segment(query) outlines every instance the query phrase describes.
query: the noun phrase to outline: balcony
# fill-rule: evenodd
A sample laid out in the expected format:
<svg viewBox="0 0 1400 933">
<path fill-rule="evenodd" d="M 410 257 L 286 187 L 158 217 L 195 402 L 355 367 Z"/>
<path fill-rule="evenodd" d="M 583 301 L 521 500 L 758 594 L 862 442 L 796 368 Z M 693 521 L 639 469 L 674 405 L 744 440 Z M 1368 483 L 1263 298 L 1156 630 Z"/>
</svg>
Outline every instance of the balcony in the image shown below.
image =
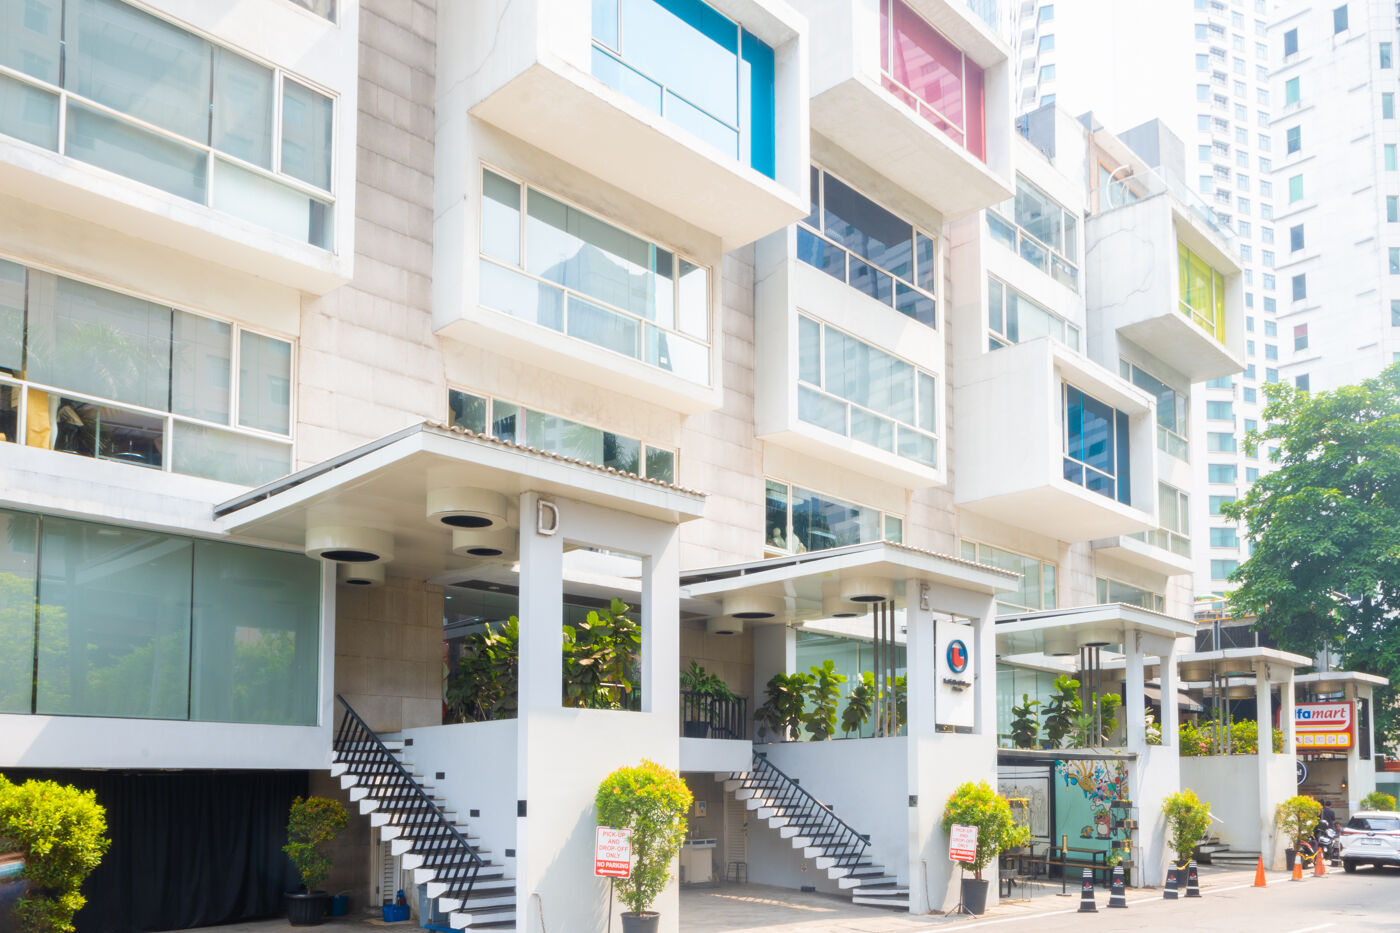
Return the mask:
<svg viewBox="0 0 1400 933">
<path fill-rule="evenodd" d="M 449 137 L 458 136 L 468 113 L 721 239 L 725 250 L 745 245 L 797 219 L 806 212 L 807 129 L 804 20 L 780 0 L 728 0 L 721 11 L 701 2 L 674 9 L 653 0 L 628 0 L 625 17 L 620 4 L 571 0 L 481 0 L 467 4 L 446 4 L 439 12 L 439 121 L 446 121 Z"/>
<path fill-rule="evenodd" d="M 951 220 L 1007 199 L 1013 193 L 1011 87 L 1013 63 L 1008 49 L 980 16 L 959 0 L 852 0 L 833 4 L 804 0 L 800 5 L 810 18 L 812 41 L 812 129 Z"/>
<path fill-rule="evenodd" d="M 1189 540 L 1182 536 L 1164 529 L 1155 529 L 1150 531 L 1141 532 L 1093 541 L 1092 546 L 1095 553 L 1102 553 L 1120 561 L 1163 576 L 1171 576 L 1191 573 L 1194 567 L 1190 552 Z"/>
<path fill-rule="evenodd" d="M 958 363 L 953 413 L 964 435 L 954 448 L 955 504 L 971 512 L 1062 541 L 1092 541 L 1156 528 L 1157 467 L 1154 402 L 1147 394 L 1047 337 L 1005 347 Z"/>
<path fill-rule="evenodd" d="M 941 401 L 944 340 L 932 325 L 932 299 L 918 292 L 929 315 L 921 320 L 835 276 L 830 268 L 820 268 L 797 255 L 797 237 L 814 237 L 804 228 L 771 235 L 758 244 L 755 343 L 755 415 L 758 436 L 767 442 L 913 490 L 946 482 Z"/>
<path fill-rule="evenodd" d="M 75 0 L 45 4 L 26 15 L 15 42 L 0 53 L 0 195 L 32 203 L 56 249 L 85 236 L 100 241 L 111 231 L 313 294 L 323 294 L 349 280 L 353 257 L 357 17 L 340 28 L 279 1 L 250 0 L 241 11 L 258 29 L 230 29 L 223 13 L 211 6 L 180 10 L 182 23 L 116 0 L 93 0 L 80 20 Z M 103 250 L 122 250 L 120 242 L 104 242 Z M 69 23 L 60 40 L 59 21 Z M 295 74 L 278 63 L 295 63 Z"/>
<path fill-rule="evenodd" d="M 1134 178 L 1135 184 L 1148 183 L 1141 197 L 1116 205 L 1111 196 L 1106 207 L 1086 221 L 1087 296 L 1091 327 L 1105 334 L 1114 332 L 1144 348 L 1195 384 L 1242 371 L 1244 343 L 1243 281 L 1228 229 L 1216 223 L 1211 209 L 1152 175 Z"/>
</svg>

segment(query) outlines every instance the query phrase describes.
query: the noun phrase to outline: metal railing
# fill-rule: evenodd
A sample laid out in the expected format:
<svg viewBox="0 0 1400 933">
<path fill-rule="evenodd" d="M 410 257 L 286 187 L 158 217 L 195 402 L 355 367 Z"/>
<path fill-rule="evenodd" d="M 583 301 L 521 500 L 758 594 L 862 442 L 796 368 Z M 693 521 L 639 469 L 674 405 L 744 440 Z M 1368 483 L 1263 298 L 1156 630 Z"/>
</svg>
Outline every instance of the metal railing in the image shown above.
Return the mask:
<svg viewBox="0 0 1400 933">
<path fill-rule="evenodd" d="M 336 696 L 344 711 L 333 745 L 337 760 L 346 764 L 349 772 L 357 776 L 390 815 L 391 821 L 412 841 L 416 852 L 424 857 L 423 867 L 434 869 L 438 879 L 448 887 L 442 896 L 467 901 L 484 861 L 401 763 L 342 697 Z M 432 840 L 433 844 L 419 849 L 425 840 Z"/>
<path fill-rule="evenodd" d="M 690 691 L 681 691 L 681 704 L 682 735 L 691 738 L 707 738 L 745 740 L 749 739 L 748 728 L 747 699 L 743 697 L 726 698 Z"/>
<path fill-rule="evenodd" d="M 833 813 L 831 808 L 811 795 L 794 780 L 768 761 L 765 753 L 755 753 L 753 775 L 757 781 L 767 786 L 762 795 L 768 805 L 805 819 L 798 835 L 816 840 L 838 867 L 853 867 L 861 863 L 869 846 L 869 837 L 860 833 Z"/>
</svg>

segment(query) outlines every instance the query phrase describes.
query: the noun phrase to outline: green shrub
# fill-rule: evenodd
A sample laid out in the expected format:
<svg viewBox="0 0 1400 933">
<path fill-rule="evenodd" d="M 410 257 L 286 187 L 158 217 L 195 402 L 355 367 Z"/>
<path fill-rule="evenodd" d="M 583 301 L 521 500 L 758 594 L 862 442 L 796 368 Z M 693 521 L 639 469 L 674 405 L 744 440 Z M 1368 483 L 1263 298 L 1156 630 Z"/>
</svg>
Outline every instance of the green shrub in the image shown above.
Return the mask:
<svg viewBox="0 0 1400 933">
<path fill-rule="evenodd" d="M 1365 796 L 1360 803 L 1360 810 L 1388 810 L 1392 811 L 1396 809 L 1396 797 L 1379 791 L 1373 791 Z"/>
<path fill-rule="evenodd" d="M 631 912 L 645 912 L 669 881 L 671 862 L 678 854 L 686 833 L 686 815 L 693 801 L 692 794 L 677 773 L 644 759 L 639 766 L 618 768 L 601 782 L 595 796 L 598 825 L 619 829 L 632 829 L 631 842 L 634 861 L 630 878 L 616 880 L 617 894 Z"/>
<path fill-rule="evenodd" d="M 873 672 L 864 672 L 851 689 L 847 703 L 841 715 L 841 725 L 843 732 L 847 735 L 854 733 L 858 736 L 873 711 L 875 686 Z"/>
<path fill-rule="evenodd" d="M 1072 734 L 1074 730 L 1076 719 L 1082 711 L 1082 702 L 1079 695 L 1080 682 L 1068 675 L 1060 675 L 1054 682 L 1054 694 L 1044 708 L 1043 723 L 1051 749 L 1061 747 L 1064 738 Z"/>
<path fill-rule="evenodd" d="M 803 721 L 812 739 L 819 741 L 829 739 L 836 732 L 840 689 L 847 679 L 844 675 L 836 673 L 834 661 L 827 659 L 819 665 L 814 665 L 810 668 L 811 680 L 809 691 L 813 706 L 805 715 Z"/>
<path fill-rule="evenodd" d="M 0 775 L 0 850 L 18 850 L 25 858 L 24 878 L 30 883 L 29 893 L 15 904 L 14 915 L 19 929 L 25 933 L 72 933 L 74 916 L 86 902 L 79 889 L 86 878 L 97 867 L 111 843 L 106 837 L 105 809 L 97 803 L 95 793 L 48 781 L 31 780 L 17 786 Z"/>
<path fill-rule="evenodd" d="M 799 739 L 807 694 L 813 683 L 812 675 L 797 672 L 792 674 L 775 674 L 765 685 L 766 700 L 755 712 L 755 720 L 767 726 L 783 741 Z"/>
<path fill-rule="evenodd" d="M 343 805 L 331 798 L 314 797 L 295 797 L 289 812 L 288 841 L 283 848 L 300 876 L 307 893 L 312 891 L 329 877 L 332 867 L 332 860 L 325 850 L 328 845 L 345 827 L 349 817 Z"/>
<path fill-rule="evenodd" d="M 1001 851 L 1026 845 L 1030 839 L 1029 828 L 1016 823 L 1006 799 L 998 795 L 986 781 L 968 782 L 959 786 L 947 800 L 941 827 L 947 832 L 955 825 L 974 826 L 978 829 L 975 859 L 971 862 L 960 863 L 966 869 L 974 871 L 977 878 L 981 879 L 981 872 Z"/>
<path fill-rule="evenodd" d="M 1282 801 L 1277 807 L 1275 813 L 1275 822 L 1279 829 L 1290 841 L 1290 846 L 1296 851 L 1313 830 L 1321 813 L 1321 804 L 1312 798 L 1300 794 Z"/>
<path fill-rule="evenodd" d="M 1039 700 L 1030 700 L 1028 693 L 1023 693 L 1023 701 L 1021 705 L 1012 707 L 1011 735 L 1014 746 L 1021 749 L 1032 749 L 1036 747 L 1039 734 L 1039 718 L 1036 708 L 1041 705 Z"/>
<path fill-rule="evenodd" d="M 1163 799 L 1162 812 L 1171 833 L 1168 845 L 1177 854 L 1177 865 L 1183 865 L 1194 856 L 1195 849 L 1204 838 L 1210 823 L 1209 803 L 1200 801 L 1193 789 L 1186 789 L 1170 795 Z"/>
</svg>

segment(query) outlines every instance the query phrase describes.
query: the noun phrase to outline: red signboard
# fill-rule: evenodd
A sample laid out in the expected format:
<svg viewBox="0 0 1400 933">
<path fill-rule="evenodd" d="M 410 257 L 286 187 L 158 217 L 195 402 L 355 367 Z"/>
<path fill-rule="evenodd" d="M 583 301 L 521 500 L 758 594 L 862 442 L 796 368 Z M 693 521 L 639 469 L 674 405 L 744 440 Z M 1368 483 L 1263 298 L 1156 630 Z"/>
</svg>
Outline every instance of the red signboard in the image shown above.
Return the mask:
<svg viewBox="0 0 1400 933">
<path fill-rule="evenodd" d="M 615 829 L 601 826 L 596 829 L 595 846 L 595 876 L 615 878 L 629 878 L 631 865 L 631 829 Z"/>
<path fill-rule="evenodd" d="M 1350 702 L 1332 703 L 1300 704 L 1295 707 L 1295 748 L 1298 753 L 1346 752 L 1353 747 L 1354 723 L 1354 705 Z"/>
</svg>

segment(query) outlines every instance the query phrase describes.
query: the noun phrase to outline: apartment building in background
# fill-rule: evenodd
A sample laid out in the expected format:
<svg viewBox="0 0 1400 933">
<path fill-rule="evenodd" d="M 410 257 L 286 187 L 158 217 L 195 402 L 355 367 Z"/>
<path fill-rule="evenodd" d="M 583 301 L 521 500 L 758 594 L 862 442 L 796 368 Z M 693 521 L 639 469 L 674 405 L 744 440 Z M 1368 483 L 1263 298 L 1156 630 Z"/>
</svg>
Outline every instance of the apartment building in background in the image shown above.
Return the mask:
<svg viewBox="0 0 1400 933">
<path fill-rule="evenodd" d="M 1177 787 L 1178 658 L 1188 637 L 1209 451 L 1198 412 L 1249 360 L 1253 287 L 1238 231 L 1178 182 L 1197 138 L 1144 115 L 1129 132 L 1040 96 L 1026 109 L 1017 48 L 998 35 L 996 5 L 958 0 L 543 0 L 460 3 L 307 0 L 0 0 L 0 577 L 1 581 L 0 769 L 94 786 L 113 818 L 114 865 L 160 864 L 189 900 L 155 899 L 106 868 L 92 879 L 92 929 L 177 928 L 277 914 L 289 889 L 277 840 L 293 795 L 337 794 L 355 811 L 329 884 L 363 910 L 403 890 L 453 928 L 534 929 L 543 914 L 607 910 L 606 887 L 589 873 L 597 782 L 644 757 L 680 771 L 698 799 L 678 881 L 814 885 L 864 904 L 921 913 L 958 902 L 941 803 L 965 779 L 1041 789 L 1031 823 L 1045 846 L 1085 826 L 1086 784 L 1138 802 L 1134 827 L 1081 844 L 1127 851 L 1139 885 L 1163 880 L 1167 830 L 1155 803 Z M 754 718 L 770 680 L 828 662 L 852 684 L 870 675 L 875 709 L 846 741 L 792 741 Z M 1047 698 L 1059 673 L 1124 697 L 1120 726 L 1049 759 L 1011 748 L 1011 712 L 1022 696 Z M 573 703 L 560 638 L 617 598 L 637 622 L 638 648 L 600 703 Z M 514 700 L 486 715 L 462 702 L 487 677 L 467 662 L 486 626 L 515 632 Z M 696 662 L 736 694 L 721 705 L 681 689 L 679 673 Z M 1291 711 L 1289 681 L 1264 677 L 1254 702 Z M 685 922 L 676 883 L 657 902 L 668 932 Z"/>
<path fill-rule="evenodd" d="M 1249 554 L 1244 530 L 1220 517 L 1220 505 L 1241 496 L 1268 465 L 1267 449 L 1252 457 L 1245 451 L 1244 436 L 1259 426 L 1263 384 L 1279 380 L 1287 342 L 1278 316 L 1281 293 L 1278 267 L 1288 255 L 1285 232 L 1275 220 L 1274 168 L 1285 146 L 1275 126 L 1287 106 L 1272 78 L 1279 57 L 1270 44 L 1273 0 L 1194 0 L 1193 5 L 1071 0 L 1020 5 L 1014 14 L 1013 39 L 1018 43 L 1020 111 L 1029 111 L 1048 99 L 1077 114 L 1092 109 L 1098 121 L 1119 134 L 1159 117 L 1186 146 L 1176 181 L 1192 189 L 1232 234 L 1232 245 L 1244 272 L 1244 372 L 1209 381 L 1179 423 L 1163 426 L 1196 439 L 1201 454 L 1194 460 L 1200 494 L 1192 509 L 1196 596 L 1219 595 L 1229 588 L 1227 577 Z M 1153 42 L 1138 42 L 1143 22 L 1152 22 Z M 1139 140 L 1147 150 L 1156 144 Z"/>
</svg>

